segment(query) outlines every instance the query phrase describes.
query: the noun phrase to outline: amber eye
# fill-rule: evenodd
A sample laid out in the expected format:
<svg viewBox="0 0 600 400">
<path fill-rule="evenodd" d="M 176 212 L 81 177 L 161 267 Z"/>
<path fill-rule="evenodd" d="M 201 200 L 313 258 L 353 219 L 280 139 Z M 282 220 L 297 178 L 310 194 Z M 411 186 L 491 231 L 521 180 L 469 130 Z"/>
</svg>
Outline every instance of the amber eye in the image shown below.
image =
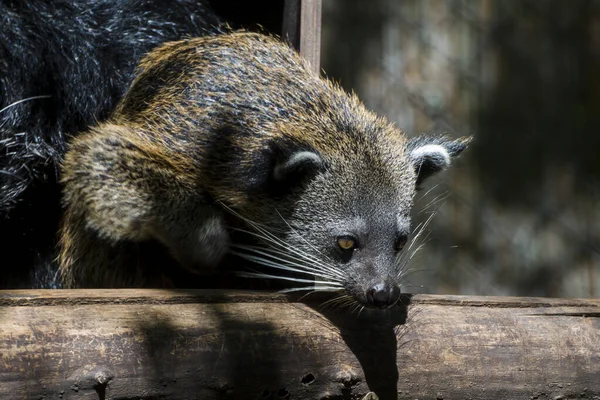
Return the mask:
<svg viewBox="0 0 600 400">
<path fill-rule="evenodd" d="M 353 237 L 349 236 L 340 236 L 342 237 L 338 237 L 337 242 L 338 246 L 343 250 L 348 251 L 346 250 L 351 250 L 357 247 L 356 245 L 356 241 Z"/>
</svg>

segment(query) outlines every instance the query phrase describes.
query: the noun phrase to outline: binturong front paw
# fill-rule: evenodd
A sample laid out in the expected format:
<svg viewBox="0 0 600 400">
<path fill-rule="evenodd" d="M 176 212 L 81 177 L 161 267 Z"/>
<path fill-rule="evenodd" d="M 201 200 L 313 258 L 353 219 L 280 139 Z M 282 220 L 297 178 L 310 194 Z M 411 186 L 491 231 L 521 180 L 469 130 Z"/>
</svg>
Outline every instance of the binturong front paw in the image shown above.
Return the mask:
<svg viewBox="0 0 600 400">
<path fill-rule="evenodd" d="M 222 262 L 229 249 L 230 239 L 223 220 L 220 216 L 215 215 L 207 218 L 198 226 L 189 230 L 184 227 L 179 227 L 176 234 L 171 236 L 171 240 L 168 240 L 167 246 L 171 249 L 171 254 L 180 265 L 189 271 L 197 274 L 210 273 Z"/>
</svg>

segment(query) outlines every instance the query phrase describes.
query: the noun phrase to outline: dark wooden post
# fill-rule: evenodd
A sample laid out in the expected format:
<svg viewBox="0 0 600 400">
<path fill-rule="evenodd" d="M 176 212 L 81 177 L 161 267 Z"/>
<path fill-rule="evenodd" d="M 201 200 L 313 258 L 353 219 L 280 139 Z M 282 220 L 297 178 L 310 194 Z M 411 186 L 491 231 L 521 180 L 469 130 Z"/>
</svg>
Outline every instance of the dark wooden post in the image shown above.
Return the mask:
<svg viewBox="0 0 600 400">
<path fill-rule="evenodd" d="M 283 19 L 282 38 L 290 43 L 293 47 L 297 49 L 301 55 L 307 59 L 316 73 L 319 73 L 320 67 L 321 25 L 321 18 L 322 0 L 285 0 L 284 12 Z"/>
</svg>

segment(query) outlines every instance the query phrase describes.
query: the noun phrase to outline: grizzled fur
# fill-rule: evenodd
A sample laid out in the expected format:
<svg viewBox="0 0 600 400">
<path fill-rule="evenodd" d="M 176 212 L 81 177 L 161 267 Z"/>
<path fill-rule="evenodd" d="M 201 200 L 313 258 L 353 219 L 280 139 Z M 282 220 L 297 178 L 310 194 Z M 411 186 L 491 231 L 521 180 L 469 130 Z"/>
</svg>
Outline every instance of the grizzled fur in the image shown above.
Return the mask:
<svg viewBox="0 0 600 400">
<path fill-rule="evenodd" d="M 311 73 L 305 61 L 291 49 L 271 37 L 243 32 L 166 43 L 143 59 L 133 84 L 110 119 L 74 139 L 63 163 L 65 217 L 62 226 L 60 265 L 64 284 L 69 287 L 173 286 L 170 273 L 157 251 L 162 245 L 185 270 L 201 272 L 217 267 L 228 252 L 246 240 L 235 234 L 245 218 L 254 221 L 285 243 L 287 257 L 298 258 L 299 254 L 310 255 L 310 265 L 334 277 L 354 299 L 366 305 L 366 291 L 377 284 L 398 285 L 397 244 L 405 239 L 410 229 L 409 214 L 421 165 L 428 165 L 422 177 L 443 168 L 466 147 L 468 140 L 435 139 L 411 147 L 401 131 L 365 108 L 356 96 L 347 94 L 336 85 Z M 351 234 L 359 244 L 352 257 L 341 256 L 335 238 Z"/>
<path fill-rule="evenodd" d="M 218 31 L 219 21 L 203 0 L 176 0 L 167 2 L 144 0 L 90 0 L 60 1 L 32 0 L 26 1 L 0 0 L 0 239 L 5 259 L 12 259 L 10 274 L 16 281 L 9 282 L 4 267 L 0 273 L 0 287 L 22 285 L 23 279 L 35 269 L 34 286 L 53 286 L 52 276 L 46 276 L 47 269 L 51 269 L 59 211 L 59 193 L 56 181 L 56 164 L 62 159 L 68 137 L 107 117 L 132 81 L 135 67 L 143 55 L 161 43 L 189 36 L 199 36 Z"/>
</svg>

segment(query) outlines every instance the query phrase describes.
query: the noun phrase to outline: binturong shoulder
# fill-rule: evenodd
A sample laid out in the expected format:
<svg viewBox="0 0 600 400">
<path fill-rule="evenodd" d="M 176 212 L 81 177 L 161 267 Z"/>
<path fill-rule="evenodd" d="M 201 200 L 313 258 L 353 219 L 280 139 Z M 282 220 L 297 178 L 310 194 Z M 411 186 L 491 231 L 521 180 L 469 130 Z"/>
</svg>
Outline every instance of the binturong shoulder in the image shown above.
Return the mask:
<svg viewBox="0 0 600 400">
<path fill-rule="evenodd" d="M 388 307 L 398 301 L 402 279 L 397 257 L 410 233 L 409 213 L 417 187 L 431 175 L 446 168 L 465 149 L 471 139 L 426 136 L 408 140 L 403 132 L 365 107 L 356 96 L 312 72 L 305 61 L 294 50 L 273 37 L 244 32 L 232 33 L 168 43 L 147 55 L 140 64 L 136 78 L 110 121 L 79 136 L 72 144 L 63 164 L 62 176 L 65 216 L 62 227 L 60 267 L 68 287 L 177 285 L 169 274 L 176 270 L 196 275 L 219 268 L 226 256 L 236 256 L 273 271 L 260 275 L 313 289 L 344 291 L 358 303 L 374 307 Z M 165 269 L 164 259 L 148 255 L 146 243 L 152 243 L 164 250 L 175 266 Z M 299 274 L 302 278 L 289 278 L 288 272 Z"/>
</svg>

